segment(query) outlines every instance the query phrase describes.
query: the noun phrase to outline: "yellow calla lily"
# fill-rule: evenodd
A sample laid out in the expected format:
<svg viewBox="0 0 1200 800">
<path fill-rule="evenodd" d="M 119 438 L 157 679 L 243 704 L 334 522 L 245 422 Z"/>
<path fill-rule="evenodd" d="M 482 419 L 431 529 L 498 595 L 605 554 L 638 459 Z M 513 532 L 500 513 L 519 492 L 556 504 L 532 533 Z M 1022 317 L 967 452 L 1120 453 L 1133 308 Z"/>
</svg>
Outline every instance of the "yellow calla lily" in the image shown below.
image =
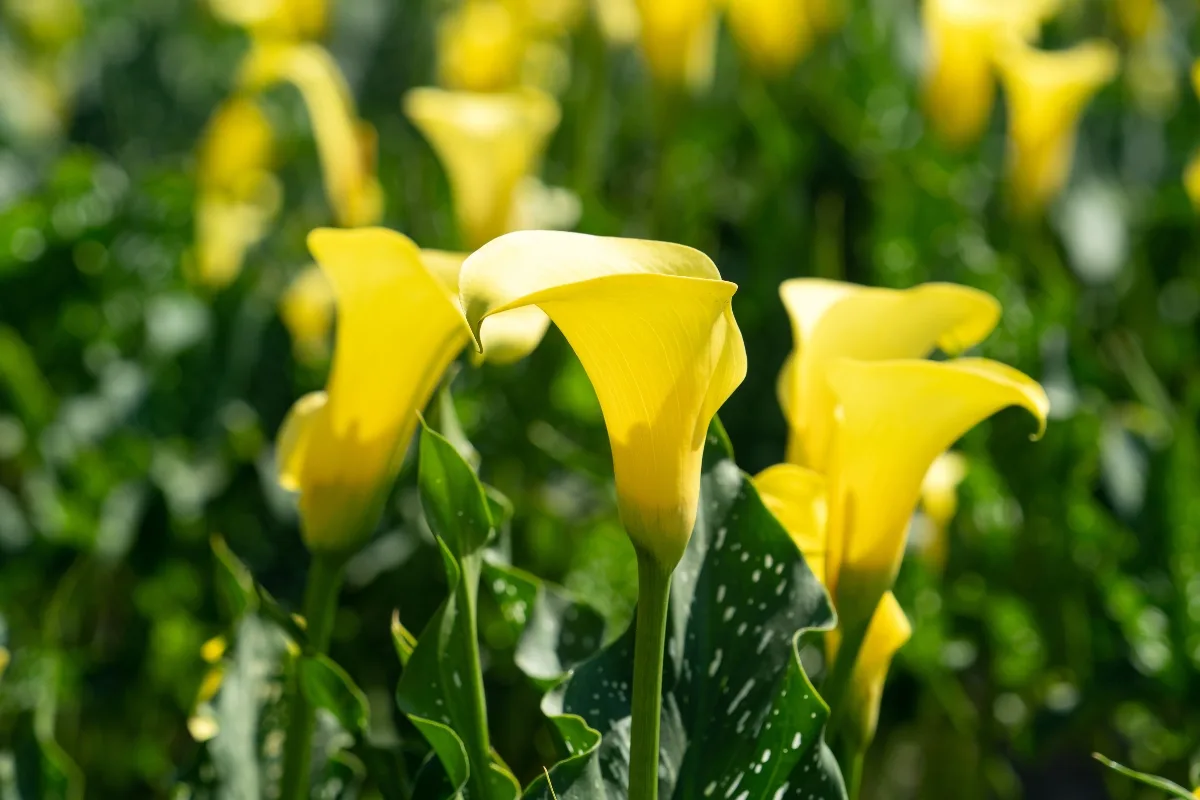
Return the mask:
<svg viewBox="0 0 1200 800">
<path fill-rule="evenodd" d="M 195 214 L 195 278 L 204 285 L 219 288 L 233 281 L 240 272 L 246 252 L 265 236 L 281 205 L 282 193 L 279 183 L 271 171 L 274 159 L 274 140 L 270 125 L 259 106 L 249 97 L 235 95 L 220 106 L 211 118 L 201 139 L 197 156 L 197 182 L 199 190 Z"/>
<path fill-rule="evenodd" d="M 717 27 L 717 8 L 714 0 L 636 0 L 641 19 L 641 34 L 642 48 L 654 78 L 665 85 L 685 87 L 695 91 L 704 90 L 710 85 L 714 71 Z"/>
<path fill-rule="evenodd" d="M 933 568 L 940 572 L 945 565 L 948 547 L 948 528 L 957 511 L 958 503 L 958 487 L 966 475 L 967 461 L 960 453 L 946 452 L 936 458 L 925 475 L 920 491 L 922 512 L 929 528 L 922 550 Z"/>
<path fill-rule="evenodd" d="M 994 328 L 1000 316 L 999 304 L 987 293 L 953 284 L 931 283 L 904 290 L 881 289 L 818 279 L 792 279 L 781 284 L 780 294 L 793 326 L 794 351 L 779 378 L 780 401 L 789 423 L 788 460 L 826 473 L 833 432 L 836 399 L 826 377 L 831 363 L 840 358 L 875 360 L 925 357 L 936 347 L 953 356 L 983 340 Z"/>
<path fill-rule="evenodd" d="M 841 611 L 865 598 L 872 604 L 891 584 L 902 556 L 906 528 L 920 493 L 922 481 L 934 459 L 974 425 L 1008 405 L 1025 407 L 1039 422 L 1038 436 L 1044 429 L 1049 409 L 1049 398 L 1037 382 L 1011 367 L 987 359 L 963 358 L 945 362 L 902 359 L 887 361 L 839 360 L 829 366 L 829 381 L 841 411 L 830 476 L 829 560 L 826 568 Z M 852 617 L 861 607 L 847 611 Z"/>
<path fill-rule="evenodd" d="M 266 42 L 255 45 L 242 66 L 241 84 L 251 90 L 260 90 L 280 81 L 292 83 L 300 93 L 308 110 L 320 159 L 326 192 L 338 223 L 346 227 L 359 227 L 377 222 L 382 215 L 383 193 L 374 172 L 376 142 L 374 128 L 357 118 L 350 90 L 331 55 L 320 46 L 308 43 Z"/>
<path fill-rule="evenodd" d="M 925 0 L 922 7 L 922 16 L 928 51 L 928 62 L 924 85 L 924 104 L 931 124 L 941 139 L 955 146 L 965 145 L 977 139 L 986 128 L 994 102 L 995 90 L 994 60 L 997 52 L 1013 37 L 1033 38 L 1041 22 L 1058 9 L 1058 0 Z"/>
<path fill-rule="evenodd" d="M 558 125 L 560 112 L 553 98 L 541 91 L 530 89 L 499 94 L 452 92 L 429 88 L 411 90 L 405 97 L 404 106 L 407 115 L 428 140 L 446 170 L 462 234 L 469 247 L 475 248 L 511 229 L 515 190 L 522 179 L 536 170 L 550 135 Z"/>
<path fill-rule="evenodd" d="M 1111 42 L 1096 40 L 1062 51 L 1041 51 L 1022 44 L 1014 44 L 1004 50 L 998 61 L 1009 109 L 1009 178 L 1012 195 L 1018 209 L 1026 213 L 1037 212 L 1059 193 L 1068 179 L 1072 162 L 1079 118 L 1090 98 L 1115 76 L 1118 66 L 1118 54 Z"/>
<path fill-rule="evenodd" d="M 281 319 L 290 334 L 296 356 L 301 361 L 314 362 L 324 357 L 328 348 L 329 335 L 332 328 L 335 300 L 332 287 L 324 272 L 319 267 L 311 266 L 301 272 L 292 282 L 281 298 L 279 311 Z"/>
<path fill-rule="evenodd" d="M 466 259 L 460 278 L 460 299 L 478 344 L 482 322 L 493 314 L 535 304 L 555 322 L 577 354 L 596 391 L 606 423 L 612 449 L 619 510 L 623 524 L 637 548 L 669 571 L 677 564 L 685 548 L 696 517 L 703 445 L 711 418 L 746 375 L 745 349 L 729 303 L 736 287 L 722 280 L 713 262 L 701 252 L 678 244 L 547 231 L 512 232 L 489 243 Z"/>
<path fill-rule="evenodd" d="M 728 21 L 738 44 L 759 71 L 769 74 L 777 74 L 792 68 L 811 47 L 813 34 L 805 0 L 727 0 Z"/>
<path fill-rule="evenodd" d="M 1166 15 L 1160 0 L 1115 0 L 1114 9 L 1117 20 L 1125 36 L 1134 41 L 1142 40 L 1161 30 L 1166 21 Z"/>
<path fill-rule="evenodd" d="M 451 290 L 424 261 L 420 251 L 408 238 L 387 229 L 318 230 L 309 235 L 309 248 L 334 290 L 338 319 L 334 357 L 327 388 L 299 399 L 280 430 L 277 446 L 279 477 L 282 486 L 298 493 L 304 540 L 313 551 L 346 551 L 369 535 L 417 424 L 417 413 L 424 407 L 448 365 L 471 337 Z"/>
<path fill-rule="evenodd" d="M 753 481 L 765 506 L 778 520 L 803 554 L 808 565 L 818 580 L 825 582 L 825 564 L 828 510 L 825 479 L 817 473 L 800 466 L 784 463 L 767 468 L 754 477 Z"/>
<path fill-rule="evenodd" d="M 884 594 L 872 617 L 855 665 L 848 701 L 853 726 L 850 734 L 864 746 L 873 740 L 877 725 L 880 705 L 887 674 L 894 655 L 911 637 L 911 626 L 893 593 L 889 591 Z"/>
<path fill-rule="evenodd" d="M 448 89 L 476 92 L 490 92 L 510 89 L 518 83 L 525 51 L 528 43 L 522 24 L 506 3 L 499 0 L 468 0 L 444 15 L 438 25 L 437 37 L 439 82 Z"/>
<path fill-rule="evenodd" d="M 1183 178 L 1185 190 L 1195 209 L 1200 212 L 1200 150 L 1192 155 L 1186 166 Z M 1200 58 L 1193 63 L 1190 75 L 1194 93 L 1200 97 Z"/>
<path fill-rule="evenodd" d="M 326 0 L 209 0 L 209 6 L 215 16 L 223 21 L 240 27 L 260 37 L 287 39 L 315 39 L 323 35 L 327 24 L 328 12 Z"/>
<path fill-rule="evenodd" d="M 619 47 L 630 45 L 637 41 L 641 26 L 641 20 L 635 0 L 592 0 L 592 6 L 597 22 L 606 41 L 612 46 Z"/>
</svg>

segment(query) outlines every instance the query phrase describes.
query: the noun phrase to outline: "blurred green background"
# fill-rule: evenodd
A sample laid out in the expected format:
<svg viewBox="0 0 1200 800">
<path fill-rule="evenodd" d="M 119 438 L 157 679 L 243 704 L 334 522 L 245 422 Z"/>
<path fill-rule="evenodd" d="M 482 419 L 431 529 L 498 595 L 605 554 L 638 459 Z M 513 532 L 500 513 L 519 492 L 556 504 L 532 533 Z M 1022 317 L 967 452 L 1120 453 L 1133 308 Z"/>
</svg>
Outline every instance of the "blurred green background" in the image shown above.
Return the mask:
<svg viewBox="0 0 1200 800">
<path fill-rule="evenodd" d="M 944 572 L 909 558 L 896 591 L 916 631 L 894 664 L 867 773 L 867 796 L 882 798 L 1153 798 L 1090 760 L 1093 749 L 1191 786 L 1200 783 L 1200 235 L 1181 175 L 1200 138 L 1200 110 L 1187 78 L 1197 40 L 1194 2 L 1161 3 L 1167 22 L 1151 39 L 1122 26 L 1130 2 L 1072 1 L 1042 30 L 1044 47 L 1101 35 L 1121 47 L 1122 72 L 1086 109 L 1070 184 L 1042 217 L 1014 218 L 1004 200 L 1004 103 L 980 143 L 952 151 L 930 134 L 920 106 L 922 35 L 918 5 L 910 0 L 848 0 L 844 22 L 780 77 L 761 77 L 721 28 L 712 87 L 697 94 L 665 91 L 651 80 L 637 49 L 610 46 L 589 10 L 561 43 L 570 59 L 557 66 L 562 114 L 541 175 L 580 198 L 579 231 L 679 241 L 704 250 L 739 288 L 733 305 L 749 351 L 749 377 L 720 413 L 744 469 L 754 472 L 782 459 L 786 432 L 774 385 L 792 339 L 777 287 L 787 277 L 815 275 L 895 288 L 944 279 L 986 289 L 1002 302 L 1004 319 L 980 351 L 1042 380 L 1054 404 L 1045 439 L 1030 444 L 1028 421 L 1012 410 L 975 429 L 959 446 L 969 464 Z M 17 780 L 24 759 L 86 777 L 86 797 L 168 797 L 181 781 L 202 782 L 211 755 L 187 725 L 209 667 L 200 649 L 229 628 L 217 592 L 210 538 L 218 533 L 287 609 L 298 607 L 308 560 L 289 501 L 274 485 L 270 442 L 293 399 L 324 384 L 326 362 L 298 362 L 277 310 L 282 289 L 307 263 L 305 233 L 332 222 L 306 114 L 294 89 L 271 89 L 263 103 L 279 139 L 283 210 L 234 283 L 217 291 L 192 284 L 184 268 L 194 239 L 195 144 L 213 110 L 230 92 L 249 37 L 190 0 L 46 0 L 64 30 L 47 38 L 28 25 L 27 0 L 7 0 L 0 25 L 0 641 L 12 661 L 0 680 L 0 795 L 54 796 Z M 482 459 L 481 476 L 514 501 L 513 563 L 577 590 L 606 613 L 613 636 L 628 622 L 636 586 L 632 552 L 616 521 L 607 440 L 591 386 L 562 338 L 553 330 L 532 357 L 509 367 L 463 365 L 453 384 L 457 412 Z M 400 110 L 405 90 L 436 83 L 434 22 L 447 6 L 430 0 L 345 0 L 332 4 L 327 44 L 353 88 L 359 115 L 377 128 L 385 223 L 426 247 L 461 248 L 447 181 L 433 152 Z M 410 462 L 375 538 L 350 565 L 331 653 L 369 695 L 381 743 L 419 756 L 424 747 L 390 703 L 399 670 L 387 627 L 394 608 L 416 631 L 445 595 L 437 554 L 421 522 Z M 504 626 L 485 624 L 485 661 L 495 746 L 524 780 L 540 770 L 548 745 L 536 691 L 515 667 Z M 17 64 L 49 64 L 64 100 L 56 124 L 39 128 L 20 117 L 37 100 L 18 79 Z"/>
</svg>

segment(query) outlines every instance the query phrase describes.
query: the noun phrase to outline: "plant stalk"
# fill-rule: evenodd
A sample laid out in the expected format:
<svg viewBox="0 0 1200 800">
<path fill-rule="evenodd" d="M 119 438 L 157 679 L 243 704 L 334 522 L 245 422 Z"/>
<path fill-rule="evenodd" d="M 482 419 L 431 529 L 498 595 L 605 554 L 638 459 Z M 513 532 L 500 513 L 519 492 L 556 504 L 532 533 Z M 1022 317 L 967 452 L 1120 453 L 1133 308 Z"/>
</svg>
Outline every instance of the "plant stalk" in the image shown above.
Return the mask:
<svg viewBox="0 0 1200 800">
<path fill-rule="evenodd" d="M 468 780 L 473 798 L 487 798 L 487 776 L 491 761 L 487 722 L 487 708 L 478 640 L 477 605 L 478 586 L 481 570 L 481 555 L 477 552 L 461 556 L 461 576 L 455 591 L 459 613 L 465 616 L 467 630 L 464 639 L 464 651 L 459 663 L 466 671 L 464 697 L 469 709 L 468 713 L 476 723 L 463 733 L 471 766 Z"/>
<path fill-rule="evenodd" d="M 338 596 L 343 576 L 344 558 L 330 554 L 314 553 L 307 580 L 304 605 L 307 639 L 304 655 L 323 655 L 328 648 L 337 609 Z M 309 795 L 312 741 L 315 725 L 315 709 L 310 706 L 302 691 L 297 670 L 293 680 L 289 726 L 285 742 L 284 765 L 280 796 L 281 800 L 305 800 Z"/>
<path fill-rule="evenodd" d="M 846 747 L 843 753 L 847 768 L 845 774 L 848 800 L 858 800 L 861 790 L 865 748 L 852 741 L 852 737 L 844 737 Z"/>
<path fill-rule="evenodd" d="M 671 571 L 662 567 L 649 555 L 638 550 L 637 556 L 639 593 L 636 618 L 629 783 L 629 800 L 658 800 L 658 783 L 662 680 L 668 606 L 670 598 Z"/>
</svg>

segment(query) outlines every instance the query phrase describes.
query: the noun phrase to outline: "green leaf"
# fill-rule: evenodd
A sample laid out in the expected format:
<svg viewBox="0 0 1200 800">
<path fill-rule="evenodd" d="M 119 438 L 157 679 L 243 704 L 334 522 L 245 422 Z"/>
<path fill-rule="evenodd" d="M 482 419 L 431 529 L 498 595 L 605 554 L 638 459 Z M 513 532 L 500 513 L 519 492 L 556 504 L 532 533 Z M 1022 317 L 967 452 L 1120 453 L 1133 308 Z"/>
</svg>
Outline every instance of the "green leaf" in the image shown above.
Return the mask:
<svg viewBox="0 0 1200 800">
<path fill-rule="evenodd" d="M 307 655 L 300 658 L 298 666 L 301 689 L 311 704 L 330 711 L 345 730 L 358 734 L 364 734 L 368 726 L 368 702 L 366 696 L 340 666 L 324 655 Z"/>
<path fill-rule="evenodd" d="M 249 570 L 233 552 L 221 536 L 213 536 L 210 541 L 216 564 L 215 579 L 216 590 L 222 604 L 231 619 L 235 621 L 257 608 L 258 599 L 253 578 Z"/>
<path fill-rule="evenodd" d="M 687 552 L 674 574 L 667 639 L 662 725 L 660 798 L 796 798 L 845 800 L 846 792 L 838 766 L 822 739 L 829 710 L 806 677 L 797 649 L 804 632 L 829 629 L 835 620 L 827 596 L 783 528 L 762 503 L 749 477 L 734 465 L 718 423 L 710 431 L 703 478 L 699 516 Z M 559 800 L 615 800 L 626 797 L 632 675 L 633 627 L 625 635 L 581 667 L 543 703 L 568 747 L 568 759 L 551 769 L 550 776 Z M 543 779 L 530 785 L 525 797 L 550 799 L 549 788 Z"/>
<path fill-rule="evenodd" d="M 1172 796 L 1189 800 L 1196 800 L 1196 795 L 1171 781 L 1160 777 L 1136 771 L 1109 759 L 1098 753 L 1093 753 L 1093 757 L 1106 766 L 1136 781 L 1161 790 Z"/>
<path fill-rule="evenodd" d="M 562 589 L 555 587 L 524 571 L 490 559 L 484 562 L 482 581 L 492 592 L 514 639 L 518 641 L 514 663 L 546 692 L 558 684 L 569 670 L 593 655 L 604 642 L 605 619 L 597 610 L 571 597 Z"/>
<path fill-rule="evenodd" d="M 433 533 L 448 544 L 455 558 L 479 551 L 486 545 L 492 534 L 493 526 L 487 497 L 472 468 L 449 441 L 423 423 L 421 433 L 419 455 L 419 483 L 423 511 Z"/>
</svg>

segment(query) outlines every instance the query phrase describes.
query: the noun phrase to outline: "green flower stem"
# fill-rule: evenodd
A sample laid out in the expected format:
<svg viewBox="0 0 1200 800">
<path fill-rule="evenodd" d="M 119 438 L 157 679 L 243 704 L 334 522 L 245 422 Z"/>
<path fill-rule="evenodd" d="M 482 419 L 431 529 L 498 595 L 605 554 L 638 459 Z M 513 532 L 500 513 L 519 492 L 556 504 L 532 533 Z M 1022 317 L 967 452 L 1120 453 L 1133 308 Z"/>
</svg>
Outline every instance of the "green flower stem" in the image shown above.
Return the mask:
<svg viewBox="0 0 1200 800">
<path fill-rule="evenodd" d="M 664 568 L 652 557 L 639 549 L 637 554 L 639 592 L 636 618 L 629 783 L 629 800 L 657 800 L 662 682 L 667 616 L 670 597 L 671 570 Z"/>
<path fill-rule="evenodd" d="M 337 610 L 338 596 L 343 577 L 344 557 L 315 552 L 309 571 L 304 605 L 307 639 L 304 655 L 324 654 L 328 647 Z M 315 711 L 305 698 L 297 677 L 292 686 L 291 711 L 288 733 L 285 741 L 284 768 L 281 784 L 280 800 L 303 800 L 309 796 L 311 751 L 311 742 L 315 724 Z"/>
<path fill-rule="evenodd" d="M 865 752 L 865 747 L 858 745 L 852 737 L 845 737 L 845 749 L 843 753 L 846 768 L 845 773 L 847 789 L 847 796 L 849 800 L 858 800 L 860 794 Z"/>
<path fill-rule="evenodd" d="M 820 693 L 831 710 L 826 735 L 831 740 L 836 736 L 849 711 L 850 692 L 854 670 L 870 621 L 870 615 L 860 616 L 861 621 L 850 622 L 843 628 L 841 641 L 830 672 L 821 684 Z"/>
<path fill-rule="evenodd" d="M 465 618 L 467 631 L 464 637 L 463 652 L 458 664 L 466 671 L 463 698 L 468 705 L 468 713 L 475 723 L 462 732 L 471 765 L 469 776 L 470 796 L 474 798 L 487 798 L 487 772 L 491 763 L 486 702 L 478 640 L 477 605 L 478 588 L 482 566 L 482 556 L 478 551 L 461 557 L 461 576 L 455 591 L 458 610 Z"/>
</svg>

